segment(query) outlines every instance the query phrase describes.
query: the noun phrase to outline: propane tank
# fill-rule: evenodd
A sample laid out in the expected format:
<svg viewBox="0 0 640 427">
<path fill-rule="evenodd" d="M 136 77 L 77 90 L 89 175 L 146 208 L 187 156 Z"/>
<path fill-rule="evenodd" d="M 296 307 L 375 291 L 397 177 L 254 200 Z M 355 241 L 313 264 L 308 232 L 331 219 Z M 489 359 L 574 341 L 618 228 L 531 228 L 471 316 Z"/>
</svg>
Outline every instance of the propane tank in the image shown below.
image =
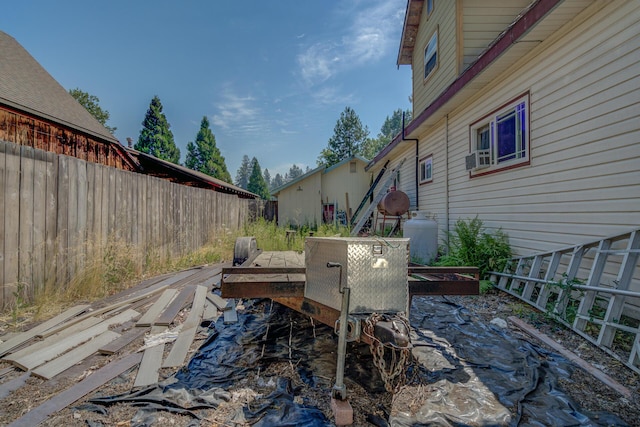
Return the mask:
<svg viewBox="0 0 640 427">
<path fill-rule="evenodd" d="M 412 261 L 423 264 L 428 264 L 436 258 L 438 253 L 438 231 L 437 222 L 431 216 L 429 212 L 419 211 L 412 211 L 410 219 L 405 222 L 403 230 L 403 236 L 410 238 L 410 257 Z"/>
<path fill-rule="evenodd" d="M 377 207 L 379 212 L 388 216 L 400 216 L 404 214 L 408 211 L 410 203 L 409 197 L 403 192 L 398 190 L 393 190 L 384 195 L 381 201 L 379 202 Z"/>
</svg>

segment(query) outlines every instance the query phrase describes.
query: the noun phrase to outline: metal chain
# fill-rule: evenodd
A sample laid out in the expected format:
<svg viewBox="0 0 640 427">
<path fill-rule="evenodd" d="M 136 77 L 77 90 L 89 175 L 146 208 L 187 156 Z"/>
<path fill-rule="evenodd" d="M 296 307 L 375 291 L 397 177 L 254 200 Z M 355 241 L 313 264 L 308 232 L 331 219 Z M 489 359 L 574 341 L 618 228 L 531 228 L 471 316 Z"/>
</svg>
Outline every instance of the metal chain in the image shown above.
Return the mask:
<svg viewBox="0 0 640 427">
<path fill-rule="evenodd" d="M 410 360 L 410 351 L 409 347 L 399 347 L 389 344 L 383 343 L 375 337 L 374 333 L 376 323 L 384 319 L 383 315 L 378 313 L 374 313 L 367 318 L 363 327 L 363 333 L 367 335 L 370 339 L 370 350 L 372 354 L 374 364 L 377 368 L 385 385 L 385 389 L 389 392 L 393 393 L 397 393 L 406 381 L 406 369 Z M 394 316 L 404 324 L 409 331 L 409 321 L 403 315 L 399 314 Z M 385 352 L 389 351 L 389 363 L 385 358 Z"/>
</svg>

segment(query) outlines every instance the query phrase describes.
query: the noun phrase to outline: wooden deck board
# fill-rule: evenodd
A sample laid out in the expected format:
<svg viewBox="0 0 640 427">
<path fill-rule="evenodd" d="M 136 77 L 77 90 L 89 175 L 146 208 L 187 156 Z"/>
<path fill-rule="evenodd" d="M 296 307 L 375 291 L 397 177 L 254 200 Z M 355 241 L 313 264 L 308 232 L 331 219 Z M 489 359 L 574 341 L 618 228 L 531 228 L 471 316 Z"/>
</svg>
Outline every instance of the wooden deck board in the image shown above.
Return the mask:
<svg viewBox="0 0 640 427">
<path fill-rule="evenodd" d="M 40 366 L 32 371 L 33 375 L 46 380 L 50 379 L 93 354 L 102 346 L 111 342 L 120 337 L 120 334 L 108 330 L 93 338 L 85 343 L 54 359 Z"/>
<path fill-rule="evenodd" d="M 154 324 L 156 319 L 160 314 L 167 306 L 173 299 L 177 293 L 177 289 L 170 288 L 165 290 L 162 294 L 147 311 L 138 321 L 135 326 L 142 327 L 146 327 L 150 326 Z"/>
<path fill-rule="evenodd" d="M 9 339 L 6 341 L 0 344 L 0 356 L 2 356 L 19 346 L 42 333 L 50 329 L 87 310 L 90 305 L 78 305 L 69 309 L 49 320 L 27 331 Z"/>
<path fill-rule="evenodd" d="M 135 388 L 142 387 L 154 384 L 158 382 L 159 374 L 159 370 L 161 366 L 162 358 L 164 351 L 165 344 L 163 343 L 147 349 L 144 351 L 140 365 L 133 387 Z"/>
<path fill-rule="evenodd" d="M 128 331 L 115 340 L 99 348 L 98 352 L 102 354 L 109 355 L 114 354 L 118 352 L 132 342 L 146 333 L 150 329 L 146 328 L 133 328 Z"/>
<path fill-rule="evenodd" d="M 24 370 L 29 370 L 41 365 L 55 358 L 76 346 L 108 330 L 110 326 L 117 324 L 123 323 L 139 316 L 139 313 L 133 310 L 128 310 L 120 314 L 105 320 L 89 328 L 72 335 L 63 340 L 56 342 L 51 345 L 36 352 L 24 355 L 23 357 L 17 358 L 12 355 L 4 358 Z"/>
<path fill-rule="evenodd" d="M 104 366 L 75 385 L 46 401 L 37 407 L 32 409 L 20 418 L 12 422 L 8 427 L 31 427 L 37 425 L 46 420 L 48 416 L 65 408 L 81 398 L 87 395 L 96 389 L 139 363 L 142 356 L 140 353 L 133 353 L 121 359 L 118 359 Z"/>
<path fill-rule="evenodd" d="M 186 285 L 179 293 L 156 319 L 154 323 L 156 325 L 162 325 L 167 326 L 172 323 L 177 315 L 188 302 L 188 301 L 192 299 L 195 291 L 195 285 Z"/>
</svg>

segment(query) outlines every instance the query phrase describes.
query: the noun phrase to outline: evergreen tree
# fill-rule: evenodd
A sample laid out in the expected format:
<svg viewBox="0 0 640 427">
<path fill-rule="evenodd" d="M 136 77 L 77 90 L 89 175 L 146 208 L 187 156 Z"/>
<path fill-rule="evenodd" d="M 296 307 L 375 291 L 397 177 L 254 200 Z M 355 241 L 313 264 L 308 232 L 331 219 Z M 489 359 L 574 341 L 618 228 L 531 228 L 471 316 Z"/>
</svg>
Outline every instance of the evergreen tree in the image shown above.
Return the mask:
<svg viewBox="0 0 640 427">
<path fill-rule="evenodd" d="M 403 113 L 402 109 L 398 109 L 393 112 L 391 117 L 387 116 L 376 139 L 367 139 L 362 148 L 361 154 L 368 159 L 373 159 L 378 152 L 392 141 L 395 136 L 402 132 L 402 117 Z M 411 120 L 412 114 L 410 110 L 404 111 L 405 119 L 405 125 Z"/>
<path fill-rule="evenodd" d="M 118 129 L 115 127 L 111 127 L 106 124 L 110 117 L 110 113 L 106 110 L 102 109 L 99 104 L 100 101 L 98 97 L 83 91 L 78 88 L 68 90 L 70 95 L 77 101 L 99 122 L 112 134 Z"/>
<path fill-rule="evenodd" d="M 210 128 L 209 121 L 206 116 L 202 118 L 200 129 L 196 137 L 195 143 L 189 142 L 187 146 L 187 154 L 185 164 L 188 168 L 202 172 L 213 177 L 232 184 L 231 177 L 227 169 L 224 159 L 216 145 L 215 137 Z"/>
<path fill-rule="evenodd" d="M 154 156 L 160 159 L 166 160 L 179 165 L 180 154 L 180 150 L 175 144 L 172 132 L 165 116 L 162 111 L 163 107 L 158 96 L 154 96 L 152 100 L 142 123 L 143 127 L 141 131 L 137 142 L 134 147 L 137 150 Z"/>
<path fill-rule="evenodd" d="M 285 182 L 282 176 L 278 173 L 277 173 L 273 180 L 272 180 L 270 189 L 274 189 L 284 185 Z"/>
<path fill-rule="evenodd" d="M 249 178 L 252 172 L 250 158 L 245 154 L 242 159 L 241 165 L 237 171 L 235 180 L 235 184 L 239 187 L 246 189 L 248 188 Z"/>
<path fill-rule="evenodd" d="M 287 181 L 290 181 L 295 179 L 304 174 L 304 173 L 300 167 L 299 167 L 295 164 L 293 164 L 289 170 L 288 175 L 287 173 L 288 178 Z"/>
<path fill-rule="evenodd" d="M 368 128 L 362 124 L 358 116 L 353 109 L 347 106 L 340 116 L 334 128 L 334 135 L 329 139 L 327 148 L 323 149 L 318 159 L 318 165 L 323 164 L 327 166 L 333 165 L 347 158 L 360 154 L 362 144 L 366 141 L 369 134 Z"/>
<path fill-rule="evenodd" d="M 271 187 L 271 176 L 267 168 L 266 170 L 266 167 L 263 173 L 263 177 L 268 189 L 272 188 Z"/>
<path fill-rule="evenodd" d="M 251 162 L 251 173 L 248 185 L 247 190 L 253 193 L 259 195 L 263 199 L 269 199 L 270 195 L 261 170 L 258 160 L 254 156 Z"/>
</svg>

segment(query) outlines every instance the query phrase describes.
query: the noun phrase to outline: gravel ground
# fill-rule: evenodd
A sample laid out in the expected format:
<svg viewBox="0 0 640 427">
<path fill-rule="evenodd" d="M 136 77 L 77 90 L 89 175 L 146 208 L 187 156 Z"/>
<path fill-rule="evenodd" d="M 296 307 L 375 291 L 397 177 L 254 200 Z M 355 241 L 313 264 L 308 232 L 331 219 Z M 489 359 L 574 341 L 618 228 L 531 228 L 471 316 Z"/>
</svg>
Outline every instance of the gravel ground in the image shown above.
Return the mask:
<svg viewBox="0 0 640 427">
<path fill-rule="evenodd" d="M 518 316 L 631 390 L 633 394 L 632 399 L 626 399 L 582 369 L 575 369 L 571 376 L 561 380 L 561 387 L 587 411 L 605 411 L 615 414 L 631 426 L 640 426 L 640 376 L 579 336 L 516 299 L 499 291 L 493 291 L 483 295 L 471 297 L 448 297 L 452 301 L 465 307 L 471 314 L 486 322 L 499 318 L 505 319 L 510 316 Z M 312 388 L 301 379 L 295 366 L 288 362 L 273 363 L 259 375 L 250 375 L 230 389 L 225 401 L 216 408 L 199 411 L 204 426 L 235 426 L 246 425 L 238 417 L 245 405 L 259 405 L 261 399 L 274 391 L 274 378 L 288 377 L 300 403 L 309 403 L 323 412 L 329 419 L 333 419 L 329 403 L 329 395 L 333 378 L 324 378 Z M 133 405 L 120 403 L 105 408 L 86 404 L 89 398 L 99 396 L 112 396 L 131 391 L 135 377 L 135 369 L 116 378 L 82 400 L 50 417 L 43 425 L 50 426 L 121 426 L 150 425 Z M 50 381 L 30 377 L 15 391 L 0 397 L 0 425 L 6 425 L 110 361 L 102 356 L 93 356 Z M 349 382 L 348 386 L 350 402 L 354 409 L 354 426 L 383 425 L 381 421 L 387 417 L 393 396 L 385 392 L 369 392 L 357 384 Z M 187 416 L 162 411 L 155 415 L 154 425 L 193 426 L 193 419 Z M 510 334 L 546 347 L 510 324 Z M 6 383 L 21 376 L 23 372 L 13 371 L 0 378 L 0 383 Z M 206 337 L 201 335 L 192 344 L 191 351 L 195 352 Z M 131 344 L 123 353 L 136 351 L 141 345 L 139 341 Z M 176 370 L 161 370 L 161 378 L 169 378 Z M 407 401 L 408 411 L 419 396 L 410 397 Z M 0 362 L 0 371 L 10 365 Z"/>
</svg>

